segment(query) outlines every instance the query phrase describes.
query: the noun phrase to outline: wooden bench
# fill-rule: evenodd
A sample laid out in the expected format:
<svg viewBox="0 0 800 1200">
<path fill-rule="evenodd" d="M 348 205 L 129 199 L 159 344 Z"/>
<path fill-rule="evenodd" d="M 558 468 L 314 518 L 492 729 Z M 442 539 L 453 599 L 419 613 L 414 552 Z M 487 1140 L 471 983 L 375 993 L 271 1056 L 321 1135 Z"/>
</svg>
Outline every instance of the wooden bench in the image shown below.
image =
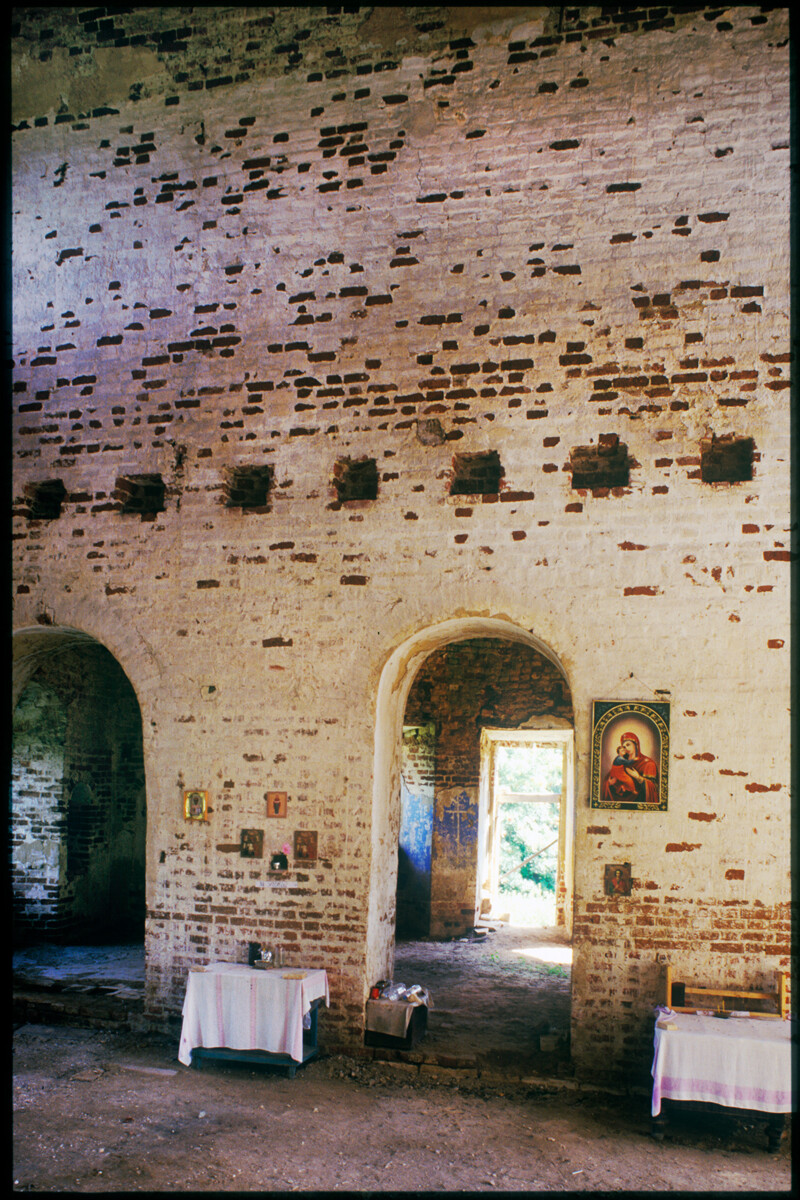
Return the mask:
<svg viewBox="0 0 800 1200">
<path fill-rule="evenodd" d="M 747 1012 L 749 1016 L 780 1019 L 785 1019 L 788 1014 L 787 991 L 787 977 L 785 972 L 778 973 L 778 986 L 776 991 L 772 992 L 703 987 L 673 981 L 671 965 L 666 966 L 666 1006 L 676 1012 L 693 1013 L 714 1009 L 720 1011 L 726 1011 L 726 1000 L 743 1002 L 730 1004 L 730 1009 L 742 1012 Z M 752 1008 L 752 1001 L 766 1002 L 775 1006 L 777 1011 L 771 1012 Z M 692 1005 L 686 1005 L 686 996 L 699 997 L 699 1003 Z M 713 998 L 717 1003 L 710 1003 Z M 704 1002 L 706 997 L 710 1002 Z"/>
</svg>

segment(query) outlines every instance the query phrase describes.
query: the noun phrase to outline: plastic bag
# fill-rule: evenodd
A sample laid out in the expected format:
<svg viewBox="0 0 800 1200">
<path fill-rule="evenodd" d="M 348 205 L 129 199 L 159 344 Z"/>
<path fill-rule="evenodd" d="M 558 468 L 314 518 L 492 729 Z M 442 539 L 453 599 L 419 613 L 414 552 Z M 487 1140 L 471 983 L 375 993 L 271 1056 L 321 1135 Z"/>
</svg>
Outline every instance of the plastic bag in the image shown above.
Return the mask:
<svg viewBox="0 0 800 1200">
<path fill-rule="evenodd" d="M 404 1002 L 416 1005 L 423 1005 L 432 1007 L 427 989 L 418 984 L 407 986 L 401 982 L 388 981 L 384 983 L 380 990 L 379 999 L 386 1000 Z"/>
<path fill-rule="evenodd" d="M 404 984 L 399 982 L 397 983 L 391 982 L 382 989 L 379 998 L 393 1001 L 404 1000 L 406 997 L 406 988 Z"/>
<path fill-rule="evenodd" d="M 431 1007 L 429 1002 L 430 998 L 427 989 L 418 984 L 414 984 L 406 989 L 406 998 L 408 1002 L 417 1005 L 423 1005 Z"/>
</svg>

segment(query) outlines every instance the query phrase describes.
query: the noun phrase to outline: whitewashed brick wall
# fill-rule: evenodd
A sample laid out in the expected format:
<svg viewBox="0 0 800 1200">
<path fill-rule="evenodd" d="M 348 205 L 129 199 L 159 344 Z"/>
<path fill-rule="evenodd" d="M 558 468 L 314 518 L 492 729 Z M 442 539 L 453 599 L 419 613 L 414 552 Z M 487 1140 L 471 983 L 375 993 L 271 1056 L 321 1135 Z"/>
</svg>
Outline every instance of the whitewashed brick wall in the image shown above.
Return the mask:
<svg viewBox="0 0 800 1200">
<path fill-rule="evenodd" d="M 247 940 L 267 934 L 331 975 L 330 1039 L 358 1042 L 367 986 L 391 968 L 401 706 L 420 656 L 450 636 L 511 636 L 545 648 L 562 667 L 573 695 L 577 745 L 573 1049 L 579 1069 L 648 1070 L 649 1008 L 659 995 L 657 953 L 710 982 L 757 982 L 788 966 L 789 846 L 789 144 L 787 10 L 740 6 L 724 9 L 380 9 L 330 14 L 324 9 L 19 9 L 14 29 L 13 270 L 15 629 L 72 627 L 97 637 L 121 662 L 142 706 L 147 782 L 148 1003 L 154 1016 L 179 1009 L 187 967 L 210 957 L 243 956 Z M 597 812 L 588 807 L 592 699 L 646 699 L 659 688 L 672 702 L 671 789 L 667 813 Z M 231 848 L 248 826 L 265 828 L 270 852 L 301 828 L 319 831 L 319 862 L 280 888 Z M 616 434 L 633 460 L 629 486 L 602 495 L 571 488 L 570 451 Z M 505 484 L 496 503 L 447 494 L 454 453 L 499 451 Z M 753 481 L 709 484 L 699 479 L 701 443 L 713 435 L 754 439 Z M 226 468 L 254 465 L 275 472 L 267 512 L 223 507 Z M 118 512 L 117 478 L 160 473 L 166 506 L 152 521 Z M 376 459 L 378 499 L 338 505 L 332 477 L 337 459 Z M 68 492 L 58 520 L 29 521 L 25 485 L 60 478 Z M 206 827 L 183 823 L 182 787 L 208 787 L 214 812 Z M 631 861 L 634 895 L 614 902 L 603 896 L 603 865 Z M 265 791 L 289 792 L 286 822 L 265 820 Z"/>
</svg>

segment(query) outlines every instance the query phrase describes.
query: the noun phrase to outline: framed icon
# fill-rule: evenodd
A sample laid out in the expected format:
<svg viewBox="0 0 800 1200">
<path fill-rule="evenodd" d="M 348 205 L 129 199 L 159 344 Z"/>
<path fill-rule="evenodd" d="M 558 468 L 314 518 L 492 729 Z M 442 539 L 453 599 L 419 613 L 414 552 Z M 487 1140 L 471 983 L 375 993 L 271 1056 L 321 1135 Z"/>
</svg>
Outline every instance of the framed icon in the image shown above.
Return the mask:
<svg viewBox="0 0 800 1200">
<path fill-rule="evenodd" d="M 260 829 L 241 829 L 240 852 L 240 856 L 244 858 L 263 858 L 264 831 Z"/>
<path fill-rule="evenodd" d="M 314 831 L 295 831 L 294 836 L 294 859 L 297 861 L 313 861 L 317 859 L 318 855 L 318 834 Z"/>
<path fill-rule="evenodd" d="M 265 794 L 267 809 L 267 816 L 271 818 L 278 817 L 285 817 L 287 813 L 287 805 L 288 795 L 286 792 L 270 791 Z"/>
<path fill-rule="evenodd" d="M 604 891 L 606 895 L 611 897 L 631 895 L 632 886 L 631 863 L 622 863 L 620 864 L 609 864 L 605 866 L 604 875 Z"/>
<path fill-rule="evenodd" d="M 188 820 L 199 821 L 206 821 L 208 817 L 208 790 L 191 789 L 183 792 L 184 817 Z"/>
<path fill-rule="evenodd" d="M 663 811 L 667 810 L 669 755 L 669 703 L 637 701 L 595 701 L 593 705 L 593 725 L 591 779 L 591 808 Z"/>
</svg>

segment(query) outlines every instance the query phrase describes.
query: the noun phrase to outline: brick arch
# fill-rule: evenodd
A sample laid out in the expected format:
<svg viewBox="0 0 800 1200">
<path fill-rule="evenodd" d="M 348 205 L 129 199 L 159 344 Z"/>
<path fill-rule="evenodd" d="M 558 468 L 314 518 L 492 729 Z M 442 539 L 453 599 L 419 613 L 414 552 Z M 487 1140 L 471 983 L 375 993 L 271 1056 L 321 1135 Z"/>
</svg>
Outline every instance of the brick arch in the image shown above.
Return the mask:
<svg viewBox="0 0 800 1200">
<path fill-rule="evenodd" d="M 68 646 L 101 645 L 113 656 L 130 682 L 144 715 L 142 698 L 148 693 L 147 681 L 154 669 L 161 675 L 161 666 L 154 654 L 137 632 L 127 623 L 123 626 L 116 620 L 98 625 L 97 617 L 84 621 L 78 613 L 62 624 L 49 620 L 41 623 L 21 625 L 12 632 L 12 709 L 16 704 L 22 691 L 44 657 Z"/>
<path fill-rule="evenodd" d="M 382 668 L 377 692 L 373 771 L 372 832 L 366 959 L 367 979 L 391 977 L 394 948 L 394 912 L 397 865 L 397 846 L 400 818 L 400 752 L 404 714 L 411 686 L 423 664 L 430 655 L 448 644 L 482 638 L 493 638 L 530 647 L 555 666 L 569 687 L 567 674 L 556 653 L 532 633 L 505 617 L 466 616 L 447 620 L 411 634 L 389 654 Z"/>
</svg>

